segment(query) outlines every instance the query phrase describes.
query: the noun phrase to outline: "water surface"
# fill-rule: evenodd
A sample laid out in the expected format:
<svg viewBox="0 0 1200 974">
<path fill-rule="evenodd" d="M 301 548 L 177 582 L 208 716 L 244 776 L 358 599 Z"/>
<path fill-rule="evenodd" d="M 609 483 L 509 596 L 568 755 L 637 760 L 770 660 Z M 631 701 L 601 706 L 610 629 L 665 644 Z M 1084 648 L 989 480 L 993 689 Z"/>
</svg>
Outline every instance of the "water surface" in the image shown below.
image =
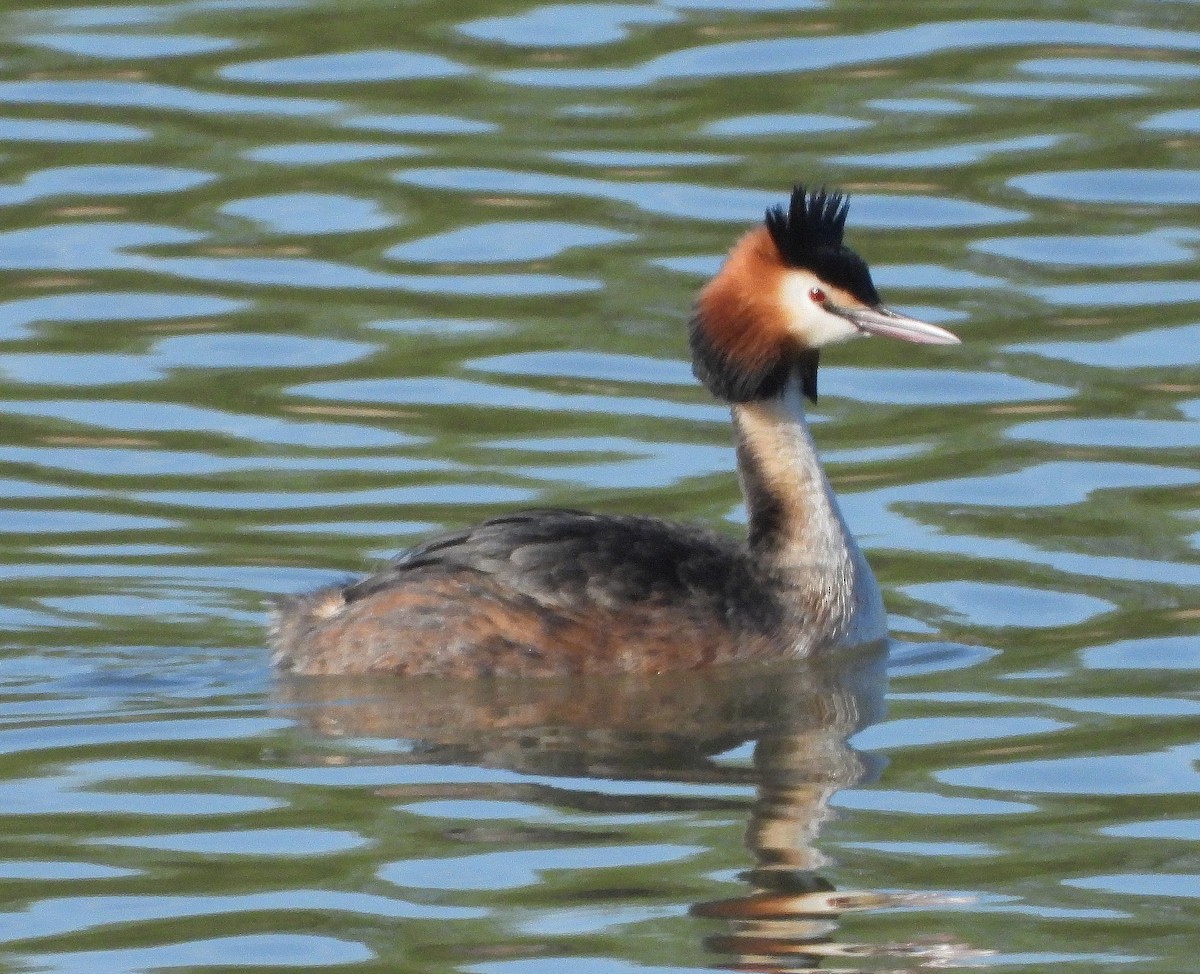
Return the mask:
<svg viewBox="0 0 1200 974">
<path fill-rule="evenodd" d="M 0 811 L 9 850 L 0 860 L 0 947 L 12 972 L 308 969 L 604 974 L 715 969 L 1193 971 L 1197 946 L 1200 724 L 1198 433 L 1200 26 L 1191 3 L 1130 0 L 1027 8 L 838 0 L 393 4 L 323 0 L 178 0 L 141 4 L 16 4 L 0 16 L 0 414 L 0 532 L 6 565 L 0 584 Z M 264 599 L 355 574 L 429 533 L 523 506 L 564 504 L 678 517 L 737 533 L 743 521 L 725 412 L 691 381 L 682 332 L 693 295 L 735 237 L 801 178 L 853 193 L 849 235 L 890 303 L 961 333 L 953 350 L 864 341 L 826 352 L 814 428 L 845 509 L 883 584 L 895 639 L 884 655 L 750 674 L 542 686 L 278 682 L 266 667 Z"/>
</svg>

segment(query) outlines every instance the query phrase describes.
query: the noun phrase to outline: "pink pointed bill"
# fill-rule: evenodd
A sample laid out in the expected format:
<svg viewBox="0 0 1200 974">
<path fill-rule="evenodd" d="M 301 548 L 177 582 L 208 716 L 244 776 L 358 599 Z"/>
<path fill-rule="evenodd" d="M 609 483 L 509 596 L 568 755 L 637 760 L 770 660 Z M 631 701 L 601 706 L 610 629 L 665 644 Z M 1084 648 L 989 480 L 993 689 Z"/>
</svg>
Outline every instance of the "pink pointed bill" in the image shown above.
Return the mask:
<svg viewBox="0 0 1200 974">
<path fill-rule="evenodd" d="M 920 344 L 961 344 L 960 339 L 950 332 L 937 326 L 902 315 L 882 307 L 845 309 L 839 312 L 865 334 L 883 336 Z"/>
</svg>

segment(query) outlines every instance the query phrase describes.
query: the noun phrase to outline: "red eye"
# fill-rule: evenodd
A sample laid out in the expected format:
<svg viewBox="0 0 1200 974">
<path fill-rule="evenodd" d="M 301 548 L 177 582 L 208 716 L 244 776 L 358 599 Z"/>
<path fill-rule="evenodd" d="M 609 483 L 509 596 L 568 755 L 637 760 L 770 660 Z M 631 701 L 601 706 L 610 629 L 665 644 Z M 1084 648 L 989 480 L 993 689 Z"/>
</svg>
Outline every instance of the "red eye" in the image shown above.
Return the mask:
<svg viewBox="0 0 1200 974">
<path fill-rule="evenodd" d="M 814 287 L 809 290 L 808 295 L 813 302 L 820 304 L 824 304 L 827 300 L 827 295 L 820 287 Z"/>
</svg>

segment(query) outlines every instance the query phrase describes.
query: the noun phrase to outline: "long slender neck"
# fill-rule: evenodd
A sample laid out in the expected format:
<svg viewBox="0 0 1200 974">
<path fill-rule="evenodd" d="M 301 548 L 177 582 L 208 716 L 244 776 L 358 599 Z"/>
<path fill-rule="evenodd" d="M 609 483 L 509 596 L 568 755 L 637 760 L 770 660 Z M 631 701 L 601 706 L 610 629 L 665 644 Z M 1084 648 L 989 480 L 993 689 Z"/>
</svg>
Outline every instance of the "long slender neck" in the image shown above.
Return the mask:
<svg viewBox="0 0 1200 974">
<path fill-rule="evenodd" d="M 822 467 L 806 423 L 799 377 L 794 374 L 777 396 L 732 406 L 739 474 L 749 514 L 749 542 L 756 555 L 776 567 L 787 569 L 838 571 L 857 556 L 857 549 L 839 510 L 833 491 Z"/>
<path fill-rule="evenodd" d="M 739 474 L 749 513 L 749 543 L 757 562 L 765 571 L 789 615 L 788 634 L 795 652 L 801 653 L 820 643 L 835 642 L 856 645 L 886 637 L 886 617 L 879 589 L 842 516 L 805 422 L 800 376 L 794 373 L 776 396 L 733 406 Z"/>
</svg>

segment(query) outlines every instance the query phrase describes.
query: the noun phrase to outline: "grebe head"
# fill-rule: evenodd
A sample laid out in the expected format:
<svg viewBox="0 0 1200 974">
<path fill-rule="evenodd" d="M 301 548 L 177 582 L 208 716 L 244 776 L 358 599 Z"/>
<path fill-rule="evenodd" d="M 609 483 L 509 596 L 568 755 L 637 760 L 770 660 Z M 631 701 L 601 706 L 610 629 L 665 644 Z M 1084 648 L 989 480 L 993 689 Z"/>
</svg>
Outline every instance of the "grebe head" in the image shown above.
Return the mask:
<svg viewBox="0 0 1200 974">
<path fill-rule="evenodd" d="M 794 371 L 799 373 L 804 393 L 815 402 L 818 355 L 822 346 L 866 335 L 880 335 L 923 344 L 957 344 L 958 338 L 942 328 L 893 312 L 882 305 L 865 262 L 842 242 L 849 201 L 842 194 L 796 186 L 786 209 L 781 204 L 767 209 L 765 223 L 739 239 L 719 271 L 700 294 L 689 332 L 696 375 L 716 397 L 731 402 L 747 402 L 776 395 Z"/>
</svg>

